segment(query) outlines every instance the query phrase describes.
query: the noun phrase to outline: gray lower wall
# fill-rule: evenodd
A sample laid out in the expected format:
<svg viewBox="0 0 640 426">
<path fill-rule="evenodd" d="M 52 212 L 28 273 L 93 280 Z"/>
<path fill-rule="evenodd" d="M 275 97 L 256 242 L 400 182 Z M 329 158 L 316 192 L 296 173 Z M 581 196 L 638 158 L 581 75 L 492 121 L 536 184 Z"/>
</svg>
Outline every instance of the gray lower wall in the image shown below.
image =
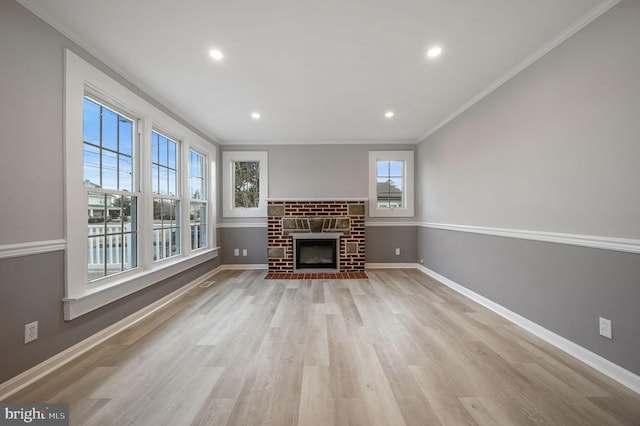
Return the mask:
<svg viewBox="0 0 640 426">
<path fill-rule="evenodd" d="M 267 227 L 250 227 L 246 228 L 218 228 L 220 238 L 218 241 L 221 247 L 220 251 L 223 264 L 258 264 L 265 265 L 268 263 L 267 256 Z M 236 248 L 240 250 L 240 255 L 235 257 L 234 252 Z M 242 256 L 242 249 L 247 249 L 247 256 Z"/>
<path fill-rule="evenodd" d="M 417 263 L 417 239 L 416 226 L 371 226 L 366 228 L 366 263 Z M 222 264 L 267 264 L 267 233 L 266 228 L 258 227 L 251 227 L 247 228 L 219 228 L 219 240 L 221 247 Z M 240 256 L 234 256 L 234 248 L 240 249 Z M 248 251 L 248 256 L 242 257 L 242 251 L 245 247 Z M 395 255 L 395 248 L 400 248 L 400 256 Z"/>
<path fill-rule="evenodd" d="M 417 235 L 415 226 L 369 226 L 365 228 L 366 244 L 366 263 L 417 263 Z M 395 248 L 400 248 L 400 255 L 395 254 Z"/>
<path fill-rule="evenodd" d="M 424 259 L 424 266 L 453 281 L 481 295 L 636 374 L 640 373 L 640 255 L 628 253 L 551 243 L 428 228 L 418 228 L 418 257 Z M 599 336 L 598 319 L 599 315 L 612 321 L 613 340 Z"/>
<path fill-rule="evenodd" d="M 2 347 L 0 354 L 0 383 L 4 382 L 133 313 L 139 310 L 215 268 L 220 265 L 220 256 L 191 269 L 82 316 L 72 321 L 64 321 L 62 299 L 64 295 L 64 252 L 59 252 L 48 253 L 0 260 L 0 280 L 1 286 L 0 309 L 0 340 Z M 37 320 L 39 324 L 39 336 L 37 341 L 24 345 L 24 325 Z"/>
</svg>

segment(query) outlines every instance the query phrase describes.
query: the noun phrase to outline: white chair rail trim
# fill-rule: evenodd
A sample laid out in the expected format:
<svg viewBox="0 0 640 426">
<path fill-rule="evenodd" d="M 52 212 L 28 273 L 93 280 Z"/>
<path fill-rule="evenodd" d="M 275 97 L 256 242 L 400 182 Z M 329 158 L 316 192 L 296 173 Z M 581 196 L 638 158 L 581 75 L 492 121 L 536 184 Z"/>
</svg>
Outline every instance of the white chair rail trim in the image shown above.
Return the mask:
<svg viewBox="0 0 640 426">
<path fill-rule="evenodd" d="M 58 251 L 62 251 L 66 249 L 66 241 L 62 239 L 52 240 L 30 242 L 4 245 L 0 245 L 0 259 L 14 258 L 16 257 L 27 256 Z"/>
<path fill-rule="evenodd" d="M 437 223 L 425 222 L 420 222 L 416 224 L 421 227 L 473 233 L 530 240 L 564 244 L 624 252 L 633 253 L 640 253 L 640 240 L 636 239 L 632 239 L 565 233 L 499 228 Z"/>
</svg>

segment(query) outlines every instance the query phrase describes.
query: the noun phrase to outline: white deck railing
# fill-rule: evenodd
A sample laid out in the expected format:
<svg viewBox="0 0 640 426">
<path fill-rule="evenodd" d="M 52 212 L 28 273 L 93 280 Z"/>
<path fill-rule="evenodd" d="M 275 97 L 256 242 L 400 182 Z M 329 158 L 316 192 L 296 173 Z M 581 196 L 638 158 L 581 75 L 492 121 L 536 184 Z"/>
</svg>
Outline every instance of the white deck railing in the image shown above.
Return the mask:
<svg viewBox="0 0 640 426">
<path fill-rule="evenodd" d="M 92 269 L 100 269 L 104 267 L 105 263 L 108 265 L 119 265 L 124 264 L 126 269 L 131 268 L 130 250 L 126 247 L 133 248 L 130 234 L 114 233 L 122 231 L 121 225 L 107 225 L 107 234 L 104 239 L 104 244 L 106 248 L 102 245 L 102 239 L 96 238 L 88 238 L 88 266 Z M 153 246 L 154 254 L 154 259 L 161 259 L 171 256 L 171 250 L 172 234 L 176 230 L 166 229 L 154 229 L 154 236 Z M 104 232 L 104 225 L 88 225 L 88 237 L 100 235 Z M 124 231 L 127 232 L 131 229 L 130 225 L 125 225 Z M 127 245 L 122 251 L 123 243 Z"/>
</svg>

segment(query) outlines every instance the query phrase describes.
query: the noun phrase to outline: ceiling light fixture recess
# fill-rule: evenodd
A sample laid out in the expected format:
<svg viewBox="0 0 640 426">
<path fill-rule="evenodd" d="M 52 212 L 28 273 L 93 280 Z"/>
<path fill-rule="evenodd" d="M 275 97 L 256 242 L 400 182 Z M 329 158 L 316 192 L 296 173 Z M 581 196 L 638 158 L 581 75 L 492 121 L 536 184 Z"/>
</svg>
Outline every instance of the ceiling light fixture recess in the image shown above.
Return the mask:
<svg viewBox="0 0 640 426">
<path fill-rule="evenodd" d="M 260 119 L 260 113 L 258 112 L 253 112 L 252 114 L 251 112 L 251 117 L 255 120 L 256 120 Z"/>
<path fill-rule="evenodd" d="M 430 48 L 427 52 L 427 57 L 431 58 L 435 58 L 441 55 L 442 51 L 442 48 L 438 46 L 437 46 Z"/>
<path fill-rule="evenodd" d="M 222 60 L 224 56 L 222 52 L 219 50 L 215 49 L 211 49 L 209 52 L 210 57 L 214 59 L 215 60 Z"/>
<path fill-rule="evenodd" d="M 393 111 L 388 111 L 386 112 L 385 112 L 384 116 L 387 118 L 391 118 L 395 115 Z"/>
</svg>

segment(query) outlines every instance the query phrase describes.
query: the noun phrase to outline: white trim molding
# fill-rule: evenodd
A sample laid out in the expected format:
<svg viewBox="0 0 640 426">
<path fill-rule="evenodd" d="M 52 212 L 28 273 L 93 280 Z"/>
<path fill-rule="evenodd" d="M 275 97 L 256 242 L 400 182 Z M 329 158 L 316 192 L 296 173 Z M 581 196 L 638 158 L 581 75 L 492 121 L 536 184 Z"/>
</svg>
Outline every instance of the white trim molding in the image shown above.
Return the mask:
<svg viewBox="0 0 640 426">
<path fill-rule="evenodd" d="M 216 224 L 217 228 L 265 228 L 269 225 L 265 222 L 266 223 L 220 223 Z"/>
<path fill-rule="evenodd" d="M 564 233 L 498 228 L 437 223 L 421 222 L 418 225 L 422 227 L 473 233 L 504 237 L 539 241 L 571 245 L 639 254 L 640 252 L 640 240 L 632 239 Z"/>
<path fill-rule="evenodd" d="M 66 364 L 120 332 L 133 325 L 170 303 L 215 275 L 224 268 L 218 267 L 176 290 L 115 323 L 92 335 L 74 345 L 0 385 L 0 401 L 5 399 L 50 373 Z"/>
<path fill-rule="evenodd" d="M 365 270 L 374 269 L 416 269 L 416 263 L 365 263 Z"/>
<path fill-rule="evenodd" d="M 553 332 L 477 293 L 421 265 L 416 265 L 417 269 L 455 291 L 489 309 L 518 326 L 547 342 L 632 390 L 640 395 L 640 377 L 579 345 Z"/>
<path fill-rule="evenodd" d="M 366 227 L 415 227 L 419 226 L 419 223 L 414 221 L 406 222 L 408 221 L 390 222 L 368 221 L 366 221 L 365 224 Z"/>
<path fill-rule="evenodd" d="M 62 251 L 66 250 L 66 241 L 62 238 L 57 240 L 52 240 L 31 242 L 23 243 L 0 245 L 0 259 L 4 259 L 41 254 L 57 251 Z"/>
</svg>

